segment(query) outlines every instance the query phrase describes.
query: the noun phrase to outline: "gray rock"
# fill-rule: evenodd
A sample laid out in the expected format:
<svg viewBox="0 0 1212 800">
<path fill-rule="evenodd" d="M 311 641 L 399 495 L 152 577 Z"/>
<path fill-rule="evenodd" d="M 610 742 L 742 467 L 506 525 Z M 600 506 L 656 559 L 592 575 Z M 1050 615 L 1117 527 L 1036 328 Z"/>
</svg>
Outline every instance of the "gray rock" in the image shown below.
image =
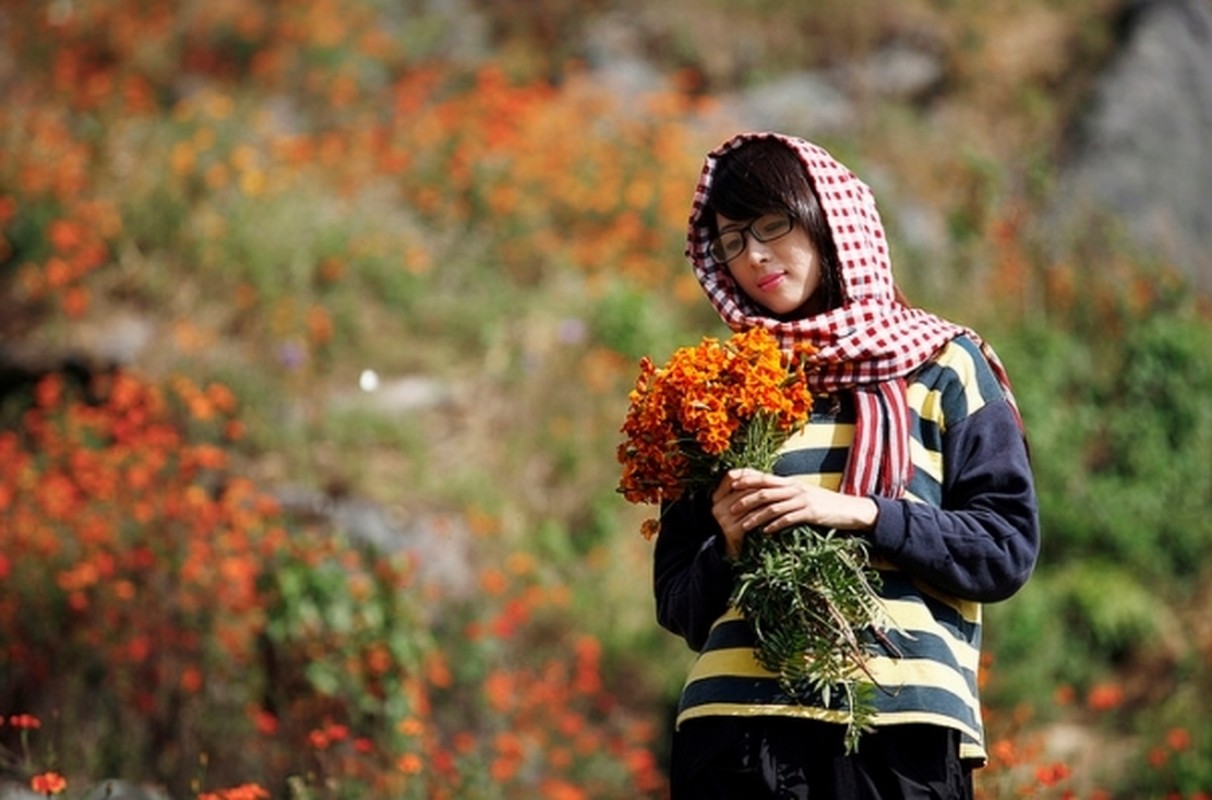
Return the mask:
<svg viewBox="0 0 1212 800">
<path fill-rule="evenodd" d="M 668 79 L 644 54 L 644 47 L 639 31 L 634 22 L 621 13 L 607 12 L 588 20 L 583 34 L 585 59 L 595 84 L 611 94 L 624 99 L 640 97 L 670 88 Z"/>
<path fill-rule="evenodd" d="M 2 781 L 0 784 L 0 800 L 45 800 L 43 795 L 33 792 L 27 785 L 9 781 Z"/>
<path fill-rule="evenodd" d="M 0 367 L 15 368 L 37 373 L 57 371 L 67 364 L 77 364 L 86 369 L 101 370 L 117 367 L 126 367 L 139 363 L 155 341 L 156 329 L 148 318 L 124 312 L 115 312 L 102 317 L 91 318 L 77 323 L 70 327 L 65 335 L 55 335 L 49 327 L 39 329 L 24 337 L 0 342 Z"/>
<path fill-rule="evenodd" d="M 103 781 L 92 787 L 80 797 L 80 800 L 168 800 L 169 795 L 159 789 L 135 785 L 124 781 L 111 779 Z"/>
<path fill-rule="evenodd" d="M 1091 229 L 1091 225 L 1112 225 L 1147 255 L 1179 267 L 1201 291 L 1212 291 L 1212 138 L 1212 0 L 1155 0 L 1135 4 L 1125 18 L 1123 46 L 1096 86 L 1087 115 L 1079 123 L 1076 146 L 1062 169 L 1054 216 L 1067 226 L 1056 232 L 1066 238 Z"/>
<path fill-rule="evenodd" d="M 452 385 L 438 379 L 421 376 L 389 377 L 379 378 L 375 372 L 367 372 L 375 376 L 372 383 L 367 381 L 360 390 L 347 389 L 336 393 L 331 397 L 331 408 L 341 411 L 357 410 L 367 411 L 389 416 L 401 416 L 423 409 L 434 408 L 450 404 L 459 400 L 456 390 Z"/>
<path fill-rule="evenodd" d="M 808 138 L 844 131 L 854 123 L 856 112 L 852 99 L 823 73 L 812 71 L 798 71 L 748 89 L 735 95 L 721 99 L 720 108 L 721 115 L 738 121 L 743 128 L 754 130 L 775 130 Z"/>
<path fill-rule="evenodd" d="M 919 46 L 907 41 L 896 41 L 878 50 L 865 60 L 842 67 L 839 71 L 839 82 L 849 87 L 851 91 L 867 96 L 900 100 L 911 100 L 926 97 L 938 89 L 945 77 L 945 68 L 942 60 L 938 54 L 925 47 Z"/>
<path fill-rule="evenodd" d="M 110 779 L 94 784 L 78 795 L 73 787 L 69 786 L 67 796 L 76 797 L 80 800 L 169 800 L 169 795 L 160 789 L 132 784 L 128 782 Z M 33 792 L 26 784 L 3 780 L 0 784 L 0 800 L 44 800 L 44 795 Z"/>
<path fill-rule="evenodd" d="M 440 587 L 443 597 L 461 599 L 471 596 L 476 589 L 477 572 L 474 565 L 472 534 L 463 520 L 457 515 L 422 513 L 407 518 L 367 499 L 349 496 L 337 497 L 297 485 L 280 487 L 273 493 L 286 514 L 325 521 L 352 541 L 386 554 L 408 553 L 414 559 L 420 583 Z"/>
</svg>

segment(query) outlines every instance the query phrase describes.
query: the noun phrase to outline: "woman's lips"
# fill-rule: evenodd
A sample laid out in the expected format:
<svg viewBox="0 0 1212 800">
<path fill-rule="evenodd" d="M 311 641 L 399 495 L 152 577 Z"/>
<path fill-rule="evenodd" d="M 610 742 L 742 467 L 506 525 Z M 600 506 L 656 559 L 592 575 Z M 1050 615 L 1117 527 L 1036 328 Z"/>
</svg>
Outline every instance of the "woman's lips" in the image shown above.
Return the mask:
<svg viewBox="0 0 1212 800">
<path fill-rule="evenodd" d="M 785 275 L 781 272 L 764 276 L 757 281 L 757 287 L 763 291 L 768 291 L 772 289 L 784 279 Z"/>
</svg>

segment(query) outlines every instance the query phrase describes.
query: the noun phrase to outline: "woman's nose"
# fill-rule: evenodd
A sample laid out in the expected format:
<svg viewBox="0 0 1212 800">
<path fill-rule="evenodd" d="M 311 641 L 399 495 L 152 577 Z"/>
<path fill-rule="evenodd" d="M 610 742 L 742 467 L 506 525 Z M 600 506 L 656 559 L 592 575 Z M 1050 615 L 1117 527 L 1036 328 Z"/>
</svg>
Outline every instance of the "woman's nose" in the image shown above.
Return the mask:
<svg viewBox="0 0 1212 800">
<path fill-rule="evenodd" d="M 748 259 L 751 265 L 763 264 L 769 260 L 771 253 L 768 244 L 761 242 L 754 237 L 749 237 L 746 250 Z"/>
</svg>

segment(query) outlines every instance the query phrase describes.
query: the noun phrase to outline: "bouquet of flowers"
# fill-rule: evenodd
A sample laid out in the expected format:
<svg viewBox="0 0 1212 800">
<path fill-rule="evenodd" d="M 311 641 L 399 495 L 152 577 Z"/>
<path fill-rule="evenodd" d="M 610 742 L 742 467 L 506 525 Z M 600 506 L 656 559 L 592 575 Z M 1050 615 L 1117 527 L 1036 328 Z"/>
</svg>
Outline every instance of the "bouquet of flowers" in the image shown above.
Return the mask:
<svg viewBox="0 0 1212 800">
<path fill-rule="evenodd" d="M 753 327 L 722 341 L 707 336 L 697 346 L 678 349 L 663 368 L 643 357 L 622 430 L 625 440 L 618 446 L 618 460 L 623 466 L 619 490 L 629 502 L 658 504 L 678 499 L 684 494 L 713 490 L 727 470 L 744 466 L 770 473 L 787 438 L 808 422 L 813 400 L 805 378 L 807 346 L 787 354 L 768 330 Z M 833 691 L 842 690 L 848 712 L 847 747 L 853 750 L 874 713 L 870 700 L 875 684 L 866 665 L 870 637 L 882 640 L 883 608 L 875 591 L 879 576 L 869 566 L 864 540 L 804 525 L 765 535 L 755 533 L 745 538 L 731 603 L 751 622 L 757 636 L 756 659 L 779 678 L 782 691 L 797 701 L 815 693 L 829 707 Z M 648 539 L 659 531 L 659 520 L 645 520 L 641 530 Z"/>
</svg>

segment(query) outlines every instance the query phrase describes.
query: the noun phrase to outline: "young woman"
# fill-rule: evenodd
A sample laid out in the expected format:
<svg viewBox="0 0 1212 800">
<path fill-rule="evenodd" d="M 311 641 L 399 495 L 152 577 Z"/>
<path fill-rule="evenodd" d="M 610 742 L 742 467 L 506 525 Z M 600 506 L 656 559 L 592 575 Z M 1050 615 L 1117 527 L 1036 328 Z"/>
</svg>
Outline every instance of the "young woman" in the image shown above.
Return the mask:
<svg viewBox="0 0 1212 800">
<path fill-rule="evenodd" d="M 810 423 L 787 444 L 773 475 L 742 469 L 726 474 L 713 494 L 685 498 L 665 509 L 655 551 L 654 584 L 659 622 L 700 653 L 682 692 L 673 744 L 673 798 L 971 798 L 973 769 L 985 760 L 978 690 L 982 603 L 1006 599 L 1023 585 L 1033 570 L 1039 543 L 1037 506 L 1025 440 L 1004 369 L 978 334 L 903 303 L 895 289 L 885 234 L 869 188 L 819 146 L 779 134 L 738 135 L 708 154 L 694 199 L 686 253 L 711 303 L 730 328 L 768 327 L 786 347 L 803 340 L 816 346 L 811 380 L 817 400 Z M 865 537 L 881 582 L 894 646 L 869 663 L 883 691 L 876 691 L 874 727 L 849 755 L 844 748 L 845 713 L 820 702 L 790 700 L 753 658 L 753 630 L 729 606 L 735 560 L 746 536 L 761 536 L 802 522 Z"/>
</svg>

